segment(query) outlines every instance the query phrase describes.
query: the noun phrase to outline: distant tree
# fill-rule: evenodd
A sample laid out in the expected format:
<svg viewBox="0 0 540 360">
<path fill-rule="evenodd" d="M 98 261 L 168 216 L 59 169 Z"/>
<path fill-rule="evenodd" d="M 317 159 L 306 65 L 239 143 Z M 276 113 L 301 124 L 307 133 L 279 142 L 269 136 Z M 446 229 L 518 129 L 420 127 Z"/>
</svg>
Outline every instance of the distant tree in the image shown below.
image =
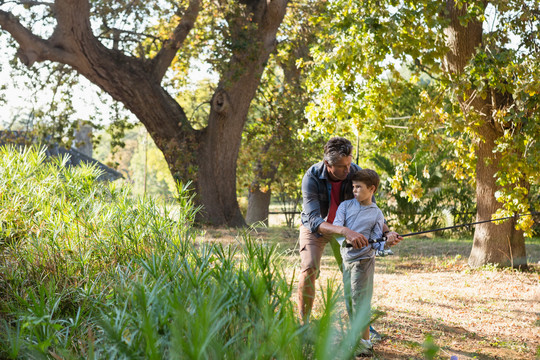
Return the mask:
<svg viewBox="0 0 540 360">
<path fill-rule="evenodd" d="M 363 125 L 363 138 L 361 142 L 365 153 L 364 158 L 369 159 L 367 166 L 374 166 L 384 178 L 377 196 L 382 200 L 378 204 L 385 214 L 390 225 L 402 232 L 420 231 L 459 223 L 468 223 L 474 221 L 476 205 L 473 187 L 470 180 L 456 175 L 445 164 L 453 160 L 452 147 L 446 142 L 434 143 L 420 142 L 411 132 L 416 130 L 411 124 L 411 114 L 416 114 L 422 103 L 422 95 L 436 96 L 437 89 L 427 76 L 422 76 L 416 81 L 403 81 L 411 78 L 411 72 L 405 67 L 398 69 L 402 79 L 389 78 L 382 82 L 376 90 L 377 98 L 393 99 L 387 103 L 377 103 L 373 105 L 385 110 L 371 125 Z"/>
<path fill-rule="evenodd" d="M 147 195 L 163 199 L 171 199 L 177 194 L 175 182 L 171 175 L 166 162 L 161 152 L 156 146 L 142 125 L 138 125 L 131 129 L 127 130 L 122 139 L 123 145 L 115 148 L 111 149 L 111 135 L 106 133 L 101 135 L 102 139 L 96 147 L 95 158 L 121 172 L 124 177 L 124 181 L 129 182 L 133 190 L 133 194 L 138 196 Z"/>
<path fill-rule="evenodd" d="M 242 188 L 248 188 L 248 203 L 246 219 L 249 224 L 261 221 L 267 222 L 270 202 L 273 194 L 285 202 L 298 203 L 299 190 L 301 182 L 298 178 L 306 169 L 312 160 L 315 146 L 317 157 L 322 148 L 320 134 L 313 134 L 303 139 L 299 139 L 299 130 L 305 127 L 307 122 L 304 111 L 309 99 L 303 85 L 305 76 L 297 65 L 298 60 L 308 61 L 309 57 L 309 46 L 315 39 L 315 26 L 310 21 L 310 14 L 323 11 L 324 3 L 303 1 L 292 4 L 278 35 L 280 39 L 277 50 L 271 57 L 250 112 L 250 120 L 244 133 L 239 165 L 242 169 L 239 179 Z M 288 211 L 297 211 L 294 206 Z"/>
<path fill-rule="evenodd" d="M 17 57 L 28 67 L 40 62 L 51 61 L 71 73 L 76 72 L 98 86 L 135 115 L 147 129 L 154 142 L 163 153 L 171 171 L 177 179 L 192 180 L 198 195 L 198 202 L 204 206 L 203 215 L 208 223 L 238 226 L 245 223 L 239 209 L 236 194 L 236 162 L 249 105 L 255 93 L 270 53 L 275 49 L 277 31 L 286 11 L 287 0 L 221 1 L 202 2 L 198 0 L 129 2 L 104 0 L 93 1 L 83 0 L 70 1 L 58 0 L 52 2 L 30 2 L 26 1 L 0 2 L 0 27 L 12 36 L 12 44 L 18 46 Z M 202 128 L 194 127 L 184 110 L 171 94 L 183 84 L 190 62 L 206 59 L 210 62 L 220 79 L 210 100 L 208 119 Z"/>
</svg>

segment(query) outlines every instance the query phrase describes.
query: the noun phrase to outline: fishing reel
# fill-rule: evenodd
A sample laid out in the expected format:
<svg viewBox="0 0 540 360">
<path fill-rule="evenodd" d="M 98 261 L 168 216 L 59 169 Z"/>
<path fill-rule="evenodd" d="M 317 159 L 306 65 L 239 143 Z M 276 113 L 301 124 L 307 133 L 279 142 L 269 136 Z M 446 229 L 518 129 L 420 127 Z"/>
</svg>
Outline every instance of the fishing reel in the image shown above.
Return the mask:
<svg viewBox="0 0 540 360">
<path fill-rule="evenodd" d="M 387 237 L 383 235 L 381 238 L 375 239 L 368 239 L 368 243 L 371 244 L 380 243 L 386 241 L 387 241 Z M 343 241 L 344 246 L 343 244 L 342 246 L 349 248 L 353 247 L 353 245 L 347 242 L 345 238 L 345 237 L 340 236 L 342 237 L 335 238 L 338 242 Z"/>
</svg>

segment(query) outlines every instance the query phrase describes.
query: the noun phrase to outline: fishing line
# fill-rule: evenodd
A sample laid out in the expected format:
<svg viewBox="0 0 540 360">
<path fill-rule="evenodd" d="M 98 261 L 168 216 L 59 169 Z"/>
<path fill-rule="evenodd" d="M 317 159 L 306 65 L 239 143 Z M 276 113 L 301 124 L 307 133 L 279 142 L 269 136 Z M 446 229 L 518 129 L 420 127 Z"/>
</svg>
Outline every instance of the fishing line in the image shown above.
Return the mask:
<svg viewBox="0 0 540 360">
<path fill-rule="evenodd" d="M 429 230 L 422 231 L 409 233 L 400 235 L 402 237 L 406 237 L 416 235 L 424 234 L 434 232 L 459 228 L 464 227 L 468 227 L 484 223 L 499 221 L 513 218 L 516 219 L 520 217 L 532 215 L 539 215 L 540 212 L 532 212 L 525 214 L 521 214 L 500 218 L 494 219 L 475 222 L 463 224 Z M 376 239 L 369 239 L 368 242 L 371 243 L 376 243 L 386 241 L 388 237 L 384 236 L 382 238 Z"/>
</svg>

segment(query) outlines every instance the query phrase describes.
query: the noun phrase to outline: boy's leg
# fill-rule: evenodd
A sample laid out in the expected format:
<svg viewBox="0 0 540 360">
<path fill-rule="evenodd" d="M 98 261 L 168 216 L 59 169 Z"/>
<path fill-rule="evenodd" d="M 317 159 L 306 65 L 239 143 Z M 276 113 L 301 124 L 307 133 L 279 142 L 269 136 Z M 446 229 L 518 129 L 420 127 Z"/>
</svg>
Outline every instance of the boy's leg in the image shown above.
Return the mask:
<svg viewBox="0 0 540 360">
<path fill-rule="evenodd" d="M 350 266 L 347 266 L 347 263 L 343 263 L 342 267 L 343 285 L 344 293 L 344 297 L 346 308 L 349 318 L 352 324 L 353 313 L 352 304 L 351 276 L 351 270 Z"/>
<path fill-rule="evenodd" d="M 369 323 L 371 316 L 371 301 L 373 293 L 373 281 L 374 267 L 375 261 L 373 256 L 372 258 L 359 260 L 352 263 L 350 265 L 346 263 L 345 267 L 349 268 L 350 272 L 350 281 L 352 304 L 353 322 L 362 322 L 362 332 L 365 326 L 364 338 L 369 340 Z"/>
<path fill-rule="evenodd" d="M 375 330 L 371 324 L 370 325 L 369 329 L 370 333 L 370 339 L 372 342 L 376 342 L 382 340 L 382 336 Z"/>
<path fill-rule="evenodd" d="M 362 334 L 362 338 L 358 343 L 358 347 L 354 355 L 361 357 L 369 357 L 373 356 L 373 346 L 370 340 L 369 322 L 371 317 L 371 301 L 373 290 L 374 256 L 373 258 L 358 260 L 351 263 L 344 262 L 344 274 L 349 271 L 352 305 L 351 330 Z"/>
</svg>

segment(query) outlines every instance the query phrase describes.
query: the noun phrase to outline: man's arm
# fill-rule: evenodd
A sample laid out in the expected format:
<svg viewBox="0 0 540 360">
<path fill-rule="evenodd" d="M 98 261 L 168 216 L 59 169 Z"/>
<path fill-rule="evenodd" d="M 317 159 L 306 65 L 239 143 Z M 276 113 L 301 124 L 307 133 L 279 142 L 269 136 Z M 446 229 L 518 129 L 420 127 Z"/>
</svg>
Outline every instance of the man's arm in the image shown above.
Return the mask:
<svg viewBox="0 0 540 360">
<path fill-rule="evenodd" d="M 387 242 L 388 246 L 392 246 L 397 245 L 401 240 L 402 242 L 403 238 L 397 233 L 389 230 L 388 225 L 387 227 L 386 221 L 383 225 L 383 233 L 387 238 Z"/>
<path fill-rule="evenodd" d="M 303 200 L 303 217 L 305 213 L 306 218 L 302 220 L 304 224 L 313 233 L 317 232 L 319 225 L 324 221 L 321 215 L 321 209 L 319 197 L 318 192 L 318 187 L 316 181 L 306 173 L 303 178 L 301 187 Z"/>
</svg>

